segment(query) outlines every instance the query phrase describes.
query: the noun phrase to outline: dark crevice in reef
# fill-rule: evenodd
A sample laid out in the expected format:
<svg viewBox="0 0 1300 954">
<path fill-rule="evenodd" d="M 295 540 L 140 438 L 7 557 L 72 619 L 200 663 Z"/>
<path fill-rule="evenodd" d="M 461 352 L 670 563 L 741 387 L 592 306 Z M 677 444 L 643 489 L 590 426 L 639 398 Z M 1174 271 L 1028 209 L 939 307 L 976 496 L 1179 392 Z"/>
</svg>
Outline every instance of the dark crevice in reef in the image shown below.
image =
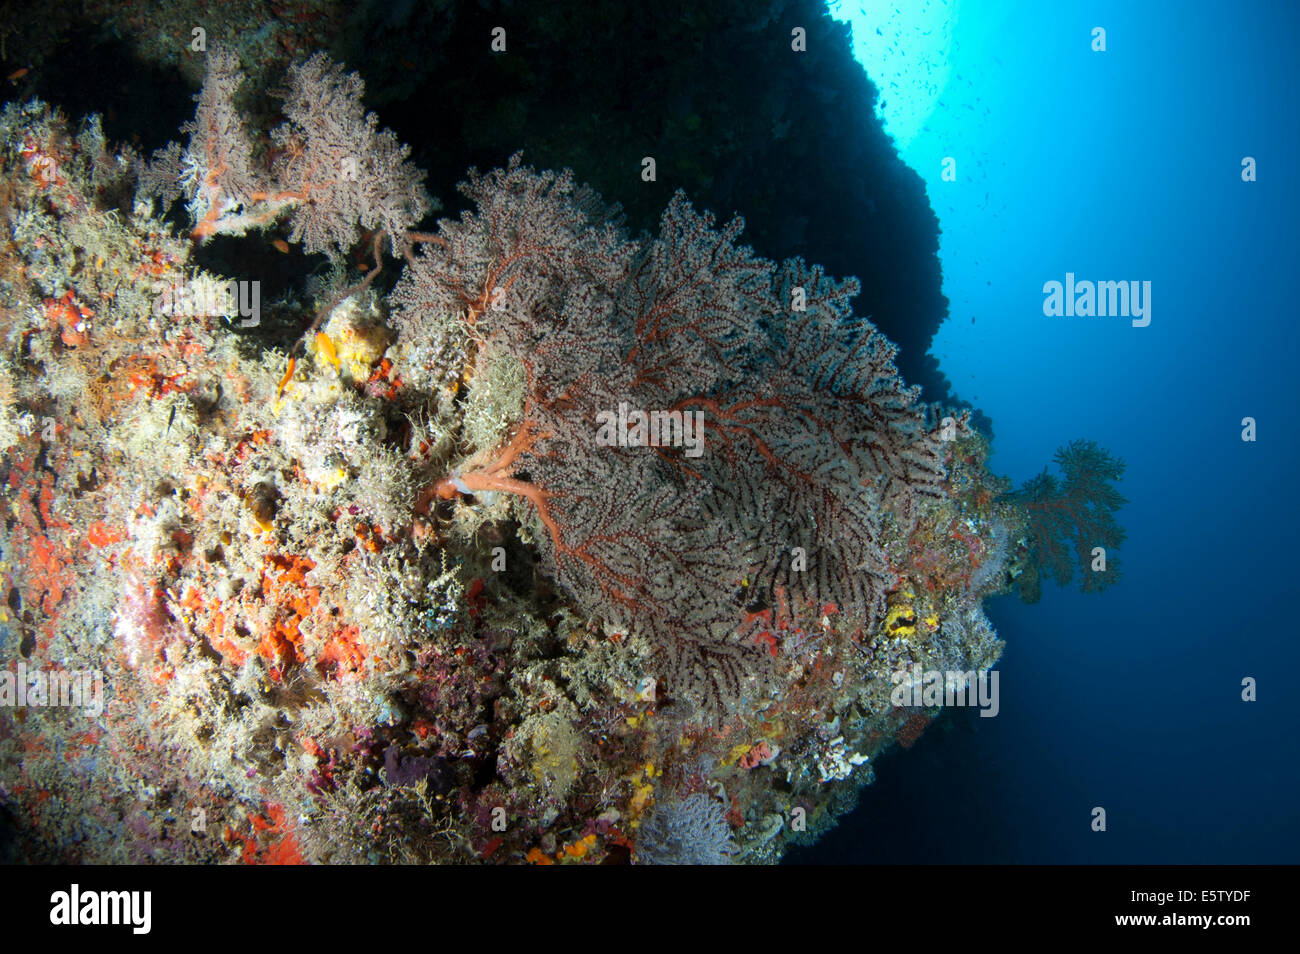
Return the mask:
<svg viewBox="0 0 1300 954">
<path fill-rule="evenodd" d="M 180 124 L 192 118 L 194 105 L 186 82 L 176 69 L 153 63 L 128 40 L 105 34 L 98 24 L 78 23 L 68 28 L 50 54 L 20 79 L 29 81 L 11 83 L 8 99 L 25 99 L 34 94 L 74 117 L 94 112 L 101 115 L 106 138 L 111 142 L 128 143 L 145 154 L 166 144 Z M 22 65 L 7 46 L 10 59 L 3 64 L 6 77 Z"/>
</svg>

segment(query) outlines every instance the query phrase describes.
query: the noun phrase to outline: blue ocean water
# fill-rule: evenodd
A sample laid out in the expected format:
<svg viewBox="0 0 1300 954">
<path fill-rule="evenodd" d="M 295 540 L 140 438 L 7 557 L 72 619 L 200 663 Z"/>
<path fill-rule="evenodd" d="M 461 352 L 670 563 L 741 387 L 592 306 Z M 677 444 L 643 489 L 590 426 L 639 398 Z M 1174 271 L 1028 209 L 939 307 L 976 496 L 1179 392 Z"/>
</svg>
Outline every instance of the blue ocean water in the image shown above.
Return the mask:
<svg viewBox="0 0 1300 954">
<path fill-rule="evenodd" d="M 967 709 L 949 712 L 909 752 L 883 755 L 855 813 L 817 847 L 792 853 L 790 861 L 1062 863 L 1251 863 L 1300 861 L 1300 770 L 1294 720 L 1300 636 L 1294 613 L 1297 518 L 1296 364 L 1300 356 L 1294 284 L 1300 253 L 1296 224 L 1297 76 L 1292 48 L 1300 16 L 1294 3 L 988 3 L 943 3 L 949 46 L 925 62 L 935 106 L 900 152 L 924 179 L 943 230 L 941 255 L 951 314 L 933 349 L 958 393 L 991 415 L 996 431 L 992 468 L 1020 483 L 1042 469 L 1058 446 L 1075 437 L 1092 438 L 1126 460 L 1122 581 L 1096 596 L 1046 586 L 1036 606 L 998 597 L 987 608 L 1007 646 L 1000 664 L 1001 712 L 988 720 Z M 1138 328 L 1126 317 L 1045 317 L 1043 284 L 1069 274 L 1080 280 L 1151 281 L 1151 324 Z M 1245 157 L 1257 163 L 1257 182 L 1242 181 Z M 1257 702 L 1242 701 L 1245 679 L 1257 681 Z M 1257 441 L 1242 441 L 1246 417 L 1257 421 Z M 1091 829 L 1095 807 L 1106 809 L 1106 831 Z M 1105 52 L 1091 49 L 1096 26 L 1105 29 Z M 942 179 L 944 158 L 955 159 L 955 182 Z M 887 101 L 893 78 L 872 76 Z"/>
</svg>

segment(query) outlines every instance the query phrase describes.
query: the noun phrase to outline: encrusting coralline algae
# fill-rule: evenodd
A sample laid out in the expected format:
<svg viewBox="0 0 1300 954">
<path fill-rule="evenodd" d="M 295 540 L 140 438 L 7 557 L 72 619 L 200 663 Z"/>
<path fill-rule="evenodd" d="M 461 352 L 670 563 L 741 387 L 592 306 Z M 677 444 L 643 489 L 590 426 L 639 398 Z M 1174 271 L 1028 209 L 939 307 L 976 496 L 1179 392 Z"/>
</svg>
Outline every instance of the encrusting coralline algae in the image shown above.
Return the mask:
<svg viewBox="0 0 1300 954">
<path fill-rule="evenodd" d="M 629 237 L 610 208 L 566 173 L 535 172 L 516 155 L 504 169 L 470 173 L 463 189 L 473 208 L 427 233 L 413 230 L 432 204 L 404 148 L 361 107 L 361 81 L 319 55 L 291 72 L 284 122 L 262 148 L 233 103 L 240 76 L 234 55 L 214 50 L 187 139 L 145 161 L 107 144 L 94 118 L 78 131 L 46 104 L 9 105 L 2 117 L 6 241 L 0 252 L 0 444 L 4 445 L 6 610 L 0 647 L 7 668 L 103 672 L 103 712 L 36 703 L 0 707 L 0 796 L 12 811 L 24 858 L 80 861 L 771 861 L 834 824 L 895 738 L 910 746 L 938 706 L 892 704 L 893 674 L 922 670 L 987 671 L 1002 651 L 980 603 L 1013 586 L 1032 594 L 1044 554 L 1119 543 L 1104 452 L 1082 443 L 1061 461 L 1068 478 L 1018 495 L 984 468 L 989 445 L 964 417 L 922 404 L 894 371 L 895 348 L 849 307 L 857 288 L 797 259 L 777 265 L 739 244 L 740 219 L 719 227 L 678 193 L 654 237 Z M 193 253 L 208 238 L 287 227 L 288 240 L 336 260 L 313 303 L 262 302 L 249 282 L 200 270 Z M 616 443 L 597 440 L 598 419 L 621 408 L 644 410 Z M 675 419 L 703 421 L 703 454 L 672 440 Z M 360 243 L 374 260 L 352 286 L 342 277 L 346 254 Z M 1068 466 L 1101 476 L 1083 488 L 1100 506 L 1081 509 Z M 182 201 L 192 221 L 185 236 L 159 217 Z M 668 440 L 637 439 L 651 411 Z"/>
</svg>

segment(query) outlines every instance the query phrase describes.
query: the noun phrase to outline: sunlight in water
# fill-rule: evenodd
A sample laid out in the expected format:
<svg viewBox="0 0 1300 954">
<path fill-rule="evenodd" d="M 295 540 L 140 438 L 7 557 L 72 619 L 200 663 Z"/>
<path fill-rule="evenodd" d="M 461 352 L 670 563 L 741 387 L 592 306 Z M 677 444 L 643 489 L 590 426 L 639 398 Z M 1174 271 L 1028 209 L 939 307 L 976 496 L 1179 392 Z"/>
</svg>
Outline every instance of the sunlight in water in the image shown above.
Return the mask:
<svg viewBox="0 0 1300 954">
<path fill-rule="evenodd" d="M 851 24 L 855 55 L 879 90 L 878 111 L 883 120 L 885 130 L 894 138 L 900 150 L 904 150 L 923 129 L 949 79 L 953 28 L 958 10 L 958 0 L 912 0 L 899 4 L 867 0 L 829 0 L 828 8 L 834 17 Z"/>
</svg>

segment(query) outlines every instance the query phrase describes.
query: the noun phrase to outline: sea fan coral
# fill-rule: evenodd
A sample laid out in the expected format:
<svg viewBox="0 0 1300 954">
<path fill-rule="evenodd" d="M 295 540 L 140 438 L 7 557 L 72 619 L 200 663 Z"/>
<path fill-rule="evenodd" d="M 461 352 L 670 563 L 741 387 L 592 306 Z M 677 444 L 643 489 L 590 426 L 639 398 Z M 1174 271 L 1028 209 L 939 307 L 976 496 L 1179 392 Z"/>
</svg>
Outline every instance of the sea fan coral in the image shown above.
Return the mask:
<svg viewBox="0 0 1300 954">
<path fill-rule="evenodd" d="M 291 68 L 284 110 L 288 120 L 271 133 L 276 147 L 268 167 L 255 161 L 250 138 L 234 101 L 243 79 L 235 53 L 218 47 L 207 53 L 207 71 L 194 119 L 181 128 L 190 137 L 185 147 L 172 142 L 140 167 L 140 195 L 158 195 L 166 205 L 183 195 L 195 224 L 194 237 L 201 238 L 220 233 L 236 235 L 272 224 L 281 214 L 292 212 L 291 242 L 302 242 L 309 253 L 322 252 L 339 259 L 358 239 L 362 229 L 381 228 L 389 233 L 392 250 L 397 253 L 402 233 L 413 225 L 434 205 L 423 187 L 421 173 L 406 160 L 410 153 L 389 130 L 378 130 L 376 116 L 363 110 L 363 81 L 321 54 Z"/>
<path fill-rule="evenodd" d="M 272 133 L 279 150 L 273 169 L 279 190 L 304 197 L 294 206 L 290 241 L 302 241 L 307 251 L 342 256 L 359 237 L 359 229 L 383 229 L 389 234 L 391 248 L 396 254 L 404 230 L 412 227 L 433 204 L 424 189 L 421 172 L 406 160 L 410 152 L 389 129 L 380 130 L 374 113 L 366 113 L 362 104 L 364 85 L 357 73 L 347 73 L 324 54 L 319 54 L 289 70 L 290 93 L 283 107 L 289 120 Z"/>
<path fill-rule="evenodd" d="M 678 193 L 666 209 L 657 239 L 633 242 L 621 233 L 611 212 L 568 174 L 536 173 L 515 156 L 507 169 L 472 176 L 463 189 L 478 208 L 441 228 L 409 265 L 392 297 L 402 336 L 418 342 L 451 312 L 477 347 L 467 356 L 465 377 L 481 380 L 504 359 L 518 365 L 523 413 L 494 448 L 467 446 L 421 501 L 504 492 L 527 504 L 519 518 L 532 523 L 546 565 L 582 608 L 616 626 L 648 634 L 659 647 L 669 692 L 715 716 L 759 695 L 771 664 L 768 649 L 738 632 L 747 609 L 772 604 L 779 584 L 810 605 L 837 604 L 873 626 L 882 611 L 889 577 L 879 535 L 882 515 L 909 524 L 925 501 L 943 498 L 941 446 L 914 391 L 903 386 L 892 363 L 896 349 L 850 309 L 857 281 L 835 282 L 796 259 L 779 268 L 736 242 L 744 223 L 738 218 L 720 228 Z M 616 415 L 625 432 L 617 442 L 601 439 L 594 423 Z M 683 435 L 696 425 L 702 452 L 687 448 Z M 649 433 L 657 421 L 669 434 Z"/>
<path fill-rule="evenodd" d="M 635 851 L 635 863 L 647 865 L 730 865 L 737 851 L 722 805 L 707 795 L 697 793 L 680 800 L 670 799 L 657 803 L 649 816 L 641 825 Z"/>
<path fill-rule="evenodd" d="M 1085 592 L 1097 591 L 1119 580 L 1120 565 L 1112 552 L 1123 543 L 1126 534 L 1114 516 L 1127 502 L 1113 484 L 1123 476 L 1126 463 L 1090 440 L 1076 440 L 1059 449 L 1054 459 L 1065 478 L 1061 480 L 1046 470 L 1028 481 L 1012 498 L 1024 507 L 1032 536 L 1034 561 L 1048 571 L 1060 586 L 1069 585 L 1077 565 L 1082 569 L 1081 590 Z M 1092 571 L 1095 547 L 1106 551 L 1105 571 Z"/>
</svg>

